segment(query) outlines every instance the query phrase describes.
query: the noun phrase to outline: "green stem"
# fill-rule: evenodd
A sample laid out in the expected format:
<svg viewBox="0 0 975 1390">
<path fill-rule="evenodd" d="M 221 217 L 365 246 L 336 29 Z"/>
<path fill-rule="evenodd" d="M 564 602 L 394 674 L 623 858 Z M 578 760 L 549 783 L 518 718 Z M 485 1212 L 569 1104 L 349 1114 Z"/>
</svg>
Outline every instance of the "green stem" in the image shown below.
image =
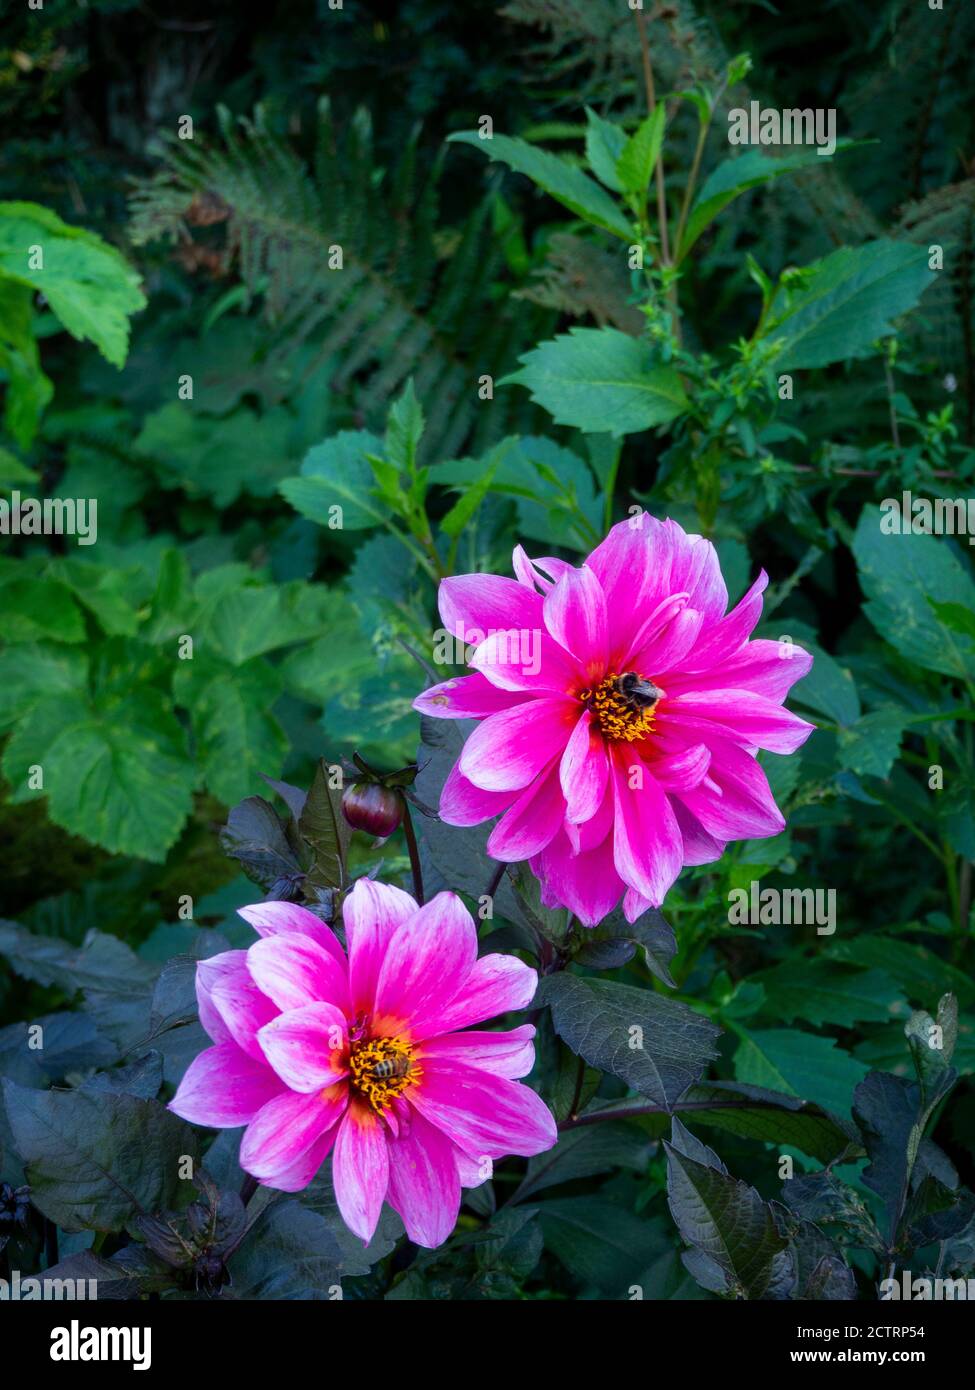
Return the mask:
<svg viewBox="0 0 975 1390">
<path fill-rule="evenodd" d="M 424 905 L 424 895 L 422 873 L 416 837 L 408 804 L 403 797 L 403 828 L 408 850 L 414 887 L 414 896 L 419 905 Z"/>
<path fill-rule="evenodd" d="M 604 532 L 608 532 L 612 524 L 613 509 L 615 488 L 622 452 L 621 447 L 617 447 L 613 461 L 610 466 L 605 483 L 604 509 L 603 528 Z"/>
<path fill-rule="evenodd" d="M 707 122 L 701 121 L 693 160 L 687 186 L 685 192 L 675 239 L 675 260 L 678 265 L 682 258 L 682 242 L 696 185 L 710 124 L 710 117 Z"/>
</svg>

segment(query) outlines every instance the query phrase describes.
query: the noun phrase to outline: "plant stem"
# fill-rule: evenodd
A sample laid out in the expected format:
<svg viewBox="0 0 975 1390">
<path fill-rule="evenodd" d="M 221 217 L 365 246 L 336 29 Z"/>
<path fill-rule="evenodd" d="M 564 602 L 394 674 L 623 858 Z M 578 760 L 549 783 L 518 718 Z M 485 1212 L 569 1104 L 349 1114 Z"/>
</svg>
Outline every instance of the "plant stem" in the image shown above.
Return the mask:
<svg viewBox="0 0 975 1390">
<path fill-rule="evenodd" d="M 621 457 L 622 450 L 621 446 L 616 448 L 615 456 L 608 472 L 605 485 L 604 512 L 604 524 L 603 529 L 608 532 L 612 524 L 613 508 L 615 488 Z"/>
<path fill-rule="evenodd" d="M 642 11 L 634 11 L 640 40 L 643 70 L 649 116 L 656 108 L 655 86 L 646 29 L 646 20 Z M 662 155 L 658 155 L 655 169 L 657 204 L 663 264 L 670 265 L 669 235 L 668 230 Z"/>
<path fill-rule="evenodd" d="M 258 1187 L 258 1183 L 257 1179 L 248 1174 L 245 1177 L 240 1189 L 240 1198 L 245 1209 L 256 1192 Z"/>
<path fill-rule="evenodd" d="M 578 1109 L 581 1099 L 585 1076 L 586 1066 L 584 1059 L 580 1056 L 578 1059 L 578 1066 L 576 1083 L 573 1098 L 570 1107 L 568 1119 L 573 1120 L 578 1118 Z"/>
<path fill-rule="evenodd" d="M 631 1118 L 637 1116 L 658 1114 L 665 1115 L 681 1112 L 733 1109 L 779 1109 L 777 1103 L 752 1100 L 703 1101 L 678 1101 L 672 1109 L 652 1103 L 626 1104 L 576 1116 L 571 1115 L 557 1127 L 561 1130 L 567 1130 L 608 1120 Z"/>
<path fill-rule="evenodd" d="M 59 1262 L 58 1229 L 54 1222 L 45 1217 L 44 1225 L 45 1235 L 45 1243 L 46 1265 L 49 1270 Z"/>
<path fill-rule="evenodd" d="M 663 162 L 663 146 L 661 145 L 654 170 L 660 242 L 661 265 L 668 270 L 672 265 L 670 250 Z M 638 28 L 648 112 L 652 116 L 656 108 L 655 85 L 646 28 L 646 20 L 642 11 L 634 11 L 634 17 Z M 667 296 L 670 306 L 674 335 L 679 345 L 682 339 L 676 283 L 671 283 L 667 289 Z"/>
<path fill-rule="evenodd" d="M 710 123 L 701 121 L 690 173 L 681 209 L 675 240 L 675 261 L 679 264 L 681 257 L 681 250 L 683 238 L 703 155 Z"/>
<path fill-rule="evenodd" d="M 403 802 L 403 828 L 408 850 L 414 887 L 414 895 L 419 905 L 424 905 L 424 895 L 422 873 L 416 838 L 409 807 L 404 797 Z"/>
</svg>

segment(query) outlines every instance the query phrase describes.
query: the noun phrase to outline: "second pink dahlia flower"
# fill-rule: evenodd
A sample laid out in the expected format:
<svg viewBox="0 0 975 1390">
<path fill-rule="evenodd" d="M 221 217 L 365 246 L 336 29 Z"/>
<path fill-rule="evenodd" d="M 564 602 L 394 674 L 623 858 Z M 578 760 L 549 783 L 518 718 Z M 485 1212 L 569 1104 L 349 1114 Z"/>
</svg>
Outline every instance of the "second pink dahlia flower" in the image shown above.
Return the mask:
<svg viewBox="0 0 975 1390">
<path fill-rule="evenodd" d="M 441 617 L 450 634 L 473 648 L 473 674 L 427 689 L 414 704 L 432 717 L 480 720 L 441 791 L 440 818 L 452 825 L 471 825 L 501 815 L 488 840 L 488 853 L 503 862 L 529 860 L 548 906 L 566 906 L 586 925 L 595 925 L 622 899 L 630 922 L 661 902 L 683 866 L 717 861 L 729 840 L 774 836 L 785 826 L 755 752 L 792 753 L 814 728 L 782 707 L 787 691 L 811 667 L 810 655 L 787 641 L 748 640 L 761 615 L 764 571 L 732 611 L 714 545 L 675 524 L 642 514 L 617 525 L 578 568 L 556 558 L 530 560 L 520 546 L 514 552 L 515 579 L 480 573 L 445 579 L 439 593 Z"/>
<path fill-rule="evenodd" d="M 490 1176 L 492 1161 L 507 1154 L 535 1155 L 557 1142 L 555 1120 L 536 1093 L 517 1081 L 532 1069 L 534 1028 L 528 1024 L 506 1032 L 460 1030 L 531 1002 L 537 983 L 537 973 L 514 956 L 477 955 L 477 927 L 458 896 L 442 891 L 421 909 L 408 893 L 360 878 L 342 906 L 348 954 L 332 930 L 306 908 L 270 901 L 239 909 L 261 937 L 247 950 L 230 950 L 197 964 L 199 1018 L 214 1044 L 191 1063 L 169 1108 L 193 1123 L 219 1128 L 246 1126 L 240 1149 L 240 1166 L 266 1186 L 293 1192 L 308 1186 L 329 1153 L 337 1205 L 346 1224 L 366 1242 L 372 1237 L 385 1199 L 399 1213 L 412 1240 L 431 1249 L 451 1235 L 464 1188 L 476 1186 Z"/>
</svg>

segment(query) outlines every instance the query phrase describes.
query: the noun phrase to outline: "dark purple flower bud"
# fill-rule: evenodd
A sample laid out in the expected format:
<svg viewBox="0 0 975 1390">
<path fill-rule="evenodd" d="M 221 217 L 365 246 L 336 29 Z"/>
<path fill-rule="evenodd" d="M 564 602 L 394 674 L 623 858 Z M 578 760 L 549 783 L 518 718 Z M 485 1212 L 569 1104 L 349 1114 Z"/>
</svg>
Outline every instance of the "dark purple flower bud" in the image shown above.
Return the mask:
<svg viewBox="0 0 975 1390">
<path fill-rule="evenodd" d="M 377 782 L 359 781 L 345 788 L 342 799 L 342 809 L 346 820 L 352 827 L 366 832 L 378 838 L 386 838 L 396 830 L 402 820 L 403 806 L 401 794 L 394 789 L 386 787 Z"/>
</svg>

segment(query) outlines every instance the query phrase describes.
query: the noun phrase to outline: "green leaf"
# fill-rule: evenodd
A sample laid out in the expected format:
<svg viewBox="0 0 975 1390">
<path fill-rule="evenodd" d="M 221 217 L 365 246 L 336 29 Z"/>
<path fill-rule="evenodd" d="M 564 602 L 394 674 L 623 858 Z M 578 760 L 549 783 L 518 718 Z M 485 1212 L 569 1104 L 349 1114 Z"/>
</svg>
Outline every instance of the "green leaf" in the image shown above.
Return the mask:
<svg viewBox="0 0 975 1390">
<path fill-rule="evenodd" d="M 608 1122 L 573 1129 L 562 1135 L 554 1148 L 529 1160 L 527 1173 L 511 1201 L 524 1201 L 535 1198 L 538 1193 L 553 1186 L 617 1169 L 644 1172 L 653 1146 L 647 1135 L 631 1125 Z"/>
<path fill-rule="evenodd" d="M 837 1047 L 834 1039 L 793 1030 L 777 1029 L 751 1032 L 742 1038 L 734 1057 L 735 1076 L 741 1081 L 791 1094 L 813 1102 L 842 1118 L 849 1115 L 853 1089 L 866 1073 L 866 1067 L 856 1059 Z"/>
<path fill-rule="evenodd" d="M 448 137 L 451 142 L 468 144 L 482 151 L 490 160 L 504 163 L 514 170 L 527 176 L 540 188 L 580 218 L 629 242 L 633 239 L 633 228 L 608 194 L 581 170 L 557 156 L 519 139 L 497 134 L 482 140 L 477 132 L 459 132 Z"/>
<path fill-rule="evenodd" d="M 606 1198 L 590 1195 L 551 1199 L 539 1203 L 537 1210 L 547 1247 L 584 1288 L 595 1287 L 610 1298 L 621 1300 L 628 1298 L 630 1288 L 639 1282 L 641 1274 L 668 1248 L 669 1240 L 661 1221 L 642 1218 Z"/>
<path fill-rule="evenodd" d="M 494 822 L 466 827 L 449 826 L 439 820 L 424 816 L 415 818 L 427 894 L 441 887 L 468 894 L 476 900 L 485 893 L 497 874 L 497 864 L 486 854 L 486 844 Z M 421 741 L 416 758 L 419 769 L 414 785 L 417 796 L 428 806 L 437 808 L 447 776 L 458 759 L 465 739 L 475 725 L 473 721 L 436 720 L 423 716 L 420 721 Z M 494 891 L 494 912 L 512 921 L 521 921 L 522 915 L 508 876 L 503 875 Z"/>
<path fill-rule="evenodd" d="M 193 1192 L 192 1184 L 179 1176 L 187 1157 L 196 1162 L 200 1151 L 200 1133 L 156 1102 L 100 1090 L 38 1091 L 3 1082 L 3 1098 L 17 1150 L 24 1164 L 33 1204 L 48 1218 L 67 1231 L 93 1230 L 120 1231 L 134 1215 L 179 1205 Z"/>
<path fill-rule="evenodd" d="M 225 853 L 239 861 L 248 878 L 257 883 L 267 892 L 281 879 L 301 876 L 302 870 L 295 851 L 288 838 L 285 826 L 272 805 L 262 797 L 251 795 L 230 810 L 226 824 L 220 831 L 220 841 Z"/>
<path fill-rule="evenodd" d="M 646 192 L 660 153 L 664 134 L 666 115 L 665 103 L 660 101 L 652 114 L 645 118 L 637 130 L 627 141 L 619 157 L 616 168 L 618 178 L 624 192 L 642 195 Z"/>
<path fill-rule="evenodd" d="M 8 449 L 0 447 L 0 490 L 6 491 L 26 485 L 36 487 L 39 481 L 38 474 L 24 464 Z"/>
<path fill-rule="evenodd" d="M 199 603 L 200 648 L 205 651 L 212 645 L 216 653 L 238 667 L 260 655 L 316 636 L 328 629 L 332 616 L 343 607 L 340 598 L 322 586 L 313 586 L 299 580 L 278 586 L 254 582 L 250 572 L 237 566 L 228 566 L 206 572 L 197 583 L 196 596 Z"/>
<path fill-rule="evenodd" d="M 107 360 L 120 369 L 124 364 L 128 350 L 129 316 L 146 306 L 138 274 L 117 251 L 95 234 L 64 223 L 55 213 L 32 202 L 0 202 L 0 274 L 43 293 L 52 312 L 73 337 L 92 341 Z M 32 246 L 43 250 L 43 269 L 32 269 L 29 263 Z"/>
<path fill-rule="evenodd" d="M 46 794 L 50 818 L 63 828 L 115 853 L 126 854 L 162 863 L 188 816 L 198 775 L 185 754 L 185 736 L 164 696 L 151 688 L 127 696 L 91 701 L 78 694 L 45 697 L 31 708 L 8 742 L 3 757 L 3 772 L 13 788 L 13 800 L 22 801 Z M 43 788 L 27 786 L 32 766 L 43 770 Z"/>
<path fill-rule="evenodd" d="M 207 415 L 190 401 L 171 402 L 147 415 L 135 443 L 136 453 L 156 463 L 163 486 L 179 488 L 192 498 L 207 497 L 219 508 L 226 508 L 243 495 L 270 497 L 286 474 L 292 472 L 302 452 L 294 418 L 283 406 L 259 414 L 245 405 L 224 416 Z"/>
<path fill-rule="evenodd" d="M 921 1100 L 920 1088 L 914 1083 L 880 1072 L 871 1072 L 856 1088 L 853 1113 L 862 1134 L 870 1163 L 863 1173 L 863 1181 L 882 1198 L 887 1214 L 890 1239 L 895 1236 L 898 1218 L 907 1194 L 907 1183 L 916 1158 L 922 1135 L 918 1124 Z"/>
<path fill-rule="evenodd" d="M 879 239 L 856 248 L 842 247 L 814 265 L 807 279 L 789 295 L 786 312 L 776 313 L 765 335 L 767 341 L 782 343 L 782 349 L 775 362 L 776 370 L 810 369 L 868 354 L 876 340 L 896 332 L 894 320 L 914 307 L 936 274 L 928 268 L 928 249 L 910 243 Z"/>
<path fill-rule="evenodd" d="M 844 1152 L 855 1138 L 855 1131 L 849 1122 L 797 1098 L 758 1086 L 720 1081 L 703 1083 L 692 1088 L 683 1099 L 695 1105 L 703 1101 L 715 1101 L 714 1109 L 695 1109 L 692 1117 L 694 1123 L 760 1142 L 794 1146 L 823 1164 L 832 1162 Z M 754 1102 L 752 1106 L 740 1104 L 742 1100 Z M 730 1100 L 738 1102 L 733 1108 L 726 1103 Z"/>
<path fill-rule="evenodd" d="M 331 774 L 329 765 L 324 758 L 319 760 L 314 779 L 298 822 L 299 834 L 312 850 L 313 863 L 309 873 L 310 881 L 320 887 L 341 888 L 345 881 L 345 865 L 352 831 L 341 810 L 342 790 L 330 785 Z"/>
<path fill-rule="evenodd" d="M 574 328 L 521 356 L 522 368 L 504 379 L 504 383 L 523 384 L 531 393 L 532 399 L 549 411 L 556 423 L 571 425 L 588 432 L 606 431 L 620 436 L 671 422 L 689 407 L 678 372 L 672 367 L 655 365 L 651 345 L 612 328 Z"/>
<path fill-rule="evenodd" d="M 340 1287 L 344 1259 L 333 1228 L 320 1214 L 305 1208 L 298 1200 L 271 1201 L 262 1209 L 240 1249 L 233 1255 L 228 1266 L 232 1279 L 231 1294 L 234 1298 L 252 1300 L 329 1301 Z"/>
<path fill-rule="evenodd" d="M 817 1026 L 828 1023 L 851 1028 L 858 1022 L 887 1022 L 899 1016 L 907 1017 L 909 1009 L 895 982 L 881 970 L 854 970 L 821 957 L 809 959 L 796 959 L 751 975 L 750 982 L 764 986 L 766 997 L 762 1010 L 787 1023 L 799 1018 Z"/>
<path fill-rule="evenodd" d="M 781 1278 L 787 1241 L 777 1230 L 771 1208 L 754 1189 L 714 1164 L 714 1155 L 696 1140 L 675 1116 L 671 1143 L 664 1143 L 668 1161 L 668 1203 L 682 1238 L 699 1252 L 707 1266 L 720 1270 L 727 1293 L 754 1300 L 767 1296 Z M 687 1262 L 695 1278 L 700 1264 Z"/>
<path fill-rule="evenodd" d="M 425 423 L 423 411 L 415 393 L 412 377 L 400 396 L 390 408 L 385 436 L 385 459 L 401 472 L 411 473 L 415 467 L 417 452 L 424 431 Z"/>
<path fill-rule="evenodd" d="M 105 633 L 110 636 L 133 636 L 138 629 L 140 619 L 138 608 L 141 570 L 133 569 L 117 569 L 79 560 L 58 560 L 49 567 L 48 576 L 67 585 L 81 604 L 94 616 Z"/>
<path fill-rule="evenodd" d="M 17 577 L 18 570 L 10 570 L 6 577 L 0 574 L 0 606 L 3 612 L 3 641 L 14 643 L 50 640 L 71 643 L 83 642 L 86 634 L 83 615 L 68 586 L 55 579 L 29 576 Z"/>
<path fill-rule="evenodd" d="M 15 923 L 0 920 L 0 954 L 7 959 L 15 973 L 46 987 L 55 987 L 71 997 L 81 990 L 97 987 L 108 989 L 114 985 L 135 991 L 147 989 L 154 973 L 151 966 L 137 957 L 130 947 L 116 937 L 92 930 L 87 934 L 83 945 L 79 948 L 59 938 L 38 935 Z"/>
<path fill-rule="evenodd" d="M 821 166 L 825 157 L 819 155 L 817 150 L 807 149 L 772 158 L 757 150 L 723 161 L 708 177 L 695 199 L 678 253 L 678 263 L 684 257 L 707 227 L 725 206 L 746 191 L 777 178 L 811 166 Z M 844 141 L 839 143 L 838 149 L 843 148 Z"/>
<path fill-rule="evenodd" d="M 876 933 L 859 935 L 849 940 L 831 939 L 830 951 L 837 959 L 850 961 L 864 968 L 882 970 L 895 980 L 909 1000 L 922 1003 L 950 992 L 957 995 L 963 1007 L 975 1002 L 975 986 L 970 975 L 950 965 L 928 948 L 886 935 Z"/>
<path fill-rule="evenodd" d="M 848 728 L 840 729 L 837 742 L 838 758 L 841 766 L 861 776 L 887 777 L 899 754 L 901 738 L 910 720 L 909 711 L 885 708 L 862 715 Z"/>
<path fill-rule="evenodd" d="M 957 604 L 975 611 L 975 583 L 947 540 L 920 534 L 884 534 L 877 509 L 867 506 L 862 513 L 852 544 L 860 582 L 867 597 L 864 613 L 882 638 L 909 660 L 924 669 L 960 678 L 975 678 L 975 640 L 941 621 L 931 602 Z"/>
<path fill-rule="evenodd" d="M 283 687 L 278 671 L 262 658 L 254 658 L 236 667 L 204 654 L 178 664 L 172 688 L 176 701 L 190 712 L 205 782 L 211 793 L 229 805 L 247 796 L 261 773 L 278 773 L 289 748 L 286 736 L 271 711 Z"/>
<path fill-rule="evenodd" d="M 46 696 L 81 694 L 87 685 L 88 658 L 83 649 L 46 642 L 6 644 L 0 652 L 0 728 L 8 727 L 21 718 L 31 706 Z"/>
<path fill-rule="evenodd" d="M 554 1030 L 580 1056 L 593 1067 L 612 1073 L 658 1104 L 670 1108 L 700 1077 L 715 1053 L 714 1044 L 721 1030 L 685 1005 L 653 992 L 597 979 L 583 978 L 563 972 L 543 979 L 535 1003 L 550 1006 Z"/>
<path fill-rule="evenodd" d="M 587 124 L 586 135 L 586 154 L 591 170 L 604 185 L 614 192 L 621 193 L 623 189 L 617 171 L 617 162 L 627 142 L 626 132 L 611 121 L 606 120 L 590 108 L 586 107 Z"/>
<path fill-rule="evenodd" d="M 812 653 L 814 660 L 809 673 L 793 687 L 790 699 L 804 704 L 840 725 L 851 725 L 860 717 L 861 705 L 852 673 L 836 659 L 813 644 L 803 641 L 802 646 Z"/>
<path fill-rule="evenodd" d="M 301 515 L 330 529 L 359 530 L 382 524 L 387 519 L 387 511 L 373 496 L 374 476 L 367 454 L 381 455 L 383 444 L 376 436 L 365 432 L 343 431 L 310 450 L 302 463 L 300 476 L 285 479 L 279 486 L 279 491 Z"/>
</svg>

